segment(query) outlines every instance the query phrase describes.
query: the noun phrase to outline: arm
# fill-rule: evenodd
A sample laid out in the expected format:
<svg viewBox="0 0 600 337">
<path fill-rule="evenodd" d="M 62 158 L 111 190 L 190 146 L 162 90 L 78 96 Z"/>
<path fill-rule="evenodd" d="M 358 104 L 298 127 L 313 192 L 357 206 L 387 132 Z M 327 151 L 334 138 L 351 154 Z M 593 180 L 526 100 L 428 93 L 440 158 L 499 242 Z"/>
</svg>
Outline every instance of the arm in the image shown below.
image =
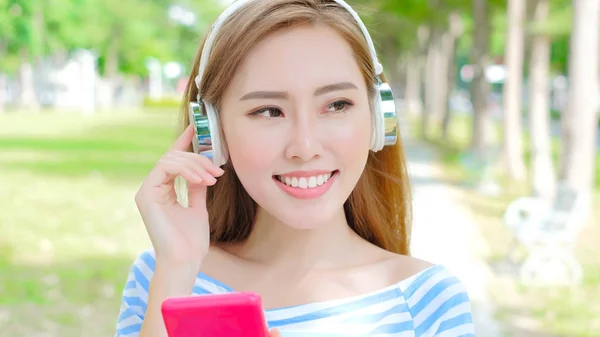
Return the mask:
<svg viewBox="0 0 600 337">
<path fill-rule="evenodd" d="M 128 279 L 123 292 L 120 312 L 117 321 L 116 337 L 167 337 L 161 312 L 162 303 L 167 297 L 186 296 L 191 295 L 195 283 L 196 273 L 193 269 L 187 266 L 178 266 L 168 265 L 155 260 L 153 254 L 145 252 L 136 259 L 129 273 Z"/>
</svg>

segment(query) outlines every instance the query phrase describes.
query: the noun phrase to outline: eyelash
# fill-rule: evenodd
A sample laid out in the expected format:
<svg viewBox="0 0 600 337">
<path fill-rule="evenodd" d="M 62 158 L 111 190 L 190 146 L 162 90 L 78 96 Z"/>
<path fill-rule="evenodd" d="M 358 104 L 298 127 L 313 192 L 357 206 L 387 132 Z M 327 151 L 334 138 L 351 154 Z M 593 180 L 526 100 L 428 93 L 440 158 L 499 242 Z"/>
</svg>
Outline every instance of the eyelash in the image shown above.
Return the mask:
<svg viewBox="0 0 600 337">
<path fill-rule="evenodd" d="M 329 109 L 329 107 L 334 106 L 337 104 L 344 104 L 344 108 L 343 109 L 330 112 L 336 114 L 340 113 L 344 113 L 350 108 L 355 105 L 354 104 L 354 103 L 348 100 L 342 99 L 343 100 L 338 100 L 331 103 L 326 107 Z M 251 116 L 258 116 L 262 113 L 269 111 L 276 111 L 281 114 L 283 114 L 283 113 L 279 108 L 273 107 L 265 107 L 254 111 L 249 114 Z M 268 119 L 274 118 L 278 117 L 266 116 L 264 117 Z"/>
<path fill-rule="evenodd" d="M 354 106 L 354 103 L 348 100 L 344 99 L 340 100 L 338 100 L 331 103 L 327 107 L 332 106 L 336 104 L 340 104 L 340 103 L 344 104 L 344 108 L 341 110 L 335 111 L 331 113 L 344 113 L 350 108 Z"/>
<path fill-rule="evenodd" d="M 254 111 L 249 114 L 251 116 L 260 116 L 263 112 L 272 111 L 272 110 L 276 111 L 281 114 L 283 114 L 283 113 L 280 109 L 273 107 L 265 107 Z M 266 116 L 264 117 L 268 119 L 274 118 L 276 118 L 278 117 Z"/>
</svg>

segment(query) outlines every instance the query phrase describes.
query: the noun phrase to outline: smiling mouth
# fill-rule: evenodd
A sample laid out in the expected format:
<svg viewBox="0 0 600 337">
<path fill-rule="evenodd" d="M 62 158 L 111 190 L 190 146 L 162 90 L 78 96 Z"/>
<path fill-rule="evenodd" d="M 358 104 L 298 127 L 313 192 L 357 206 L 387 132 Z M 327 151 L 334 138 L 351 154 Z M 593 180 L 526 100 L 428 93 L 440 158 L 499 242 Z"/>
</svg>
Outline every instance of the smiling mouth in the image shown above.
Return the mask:
<svg viewBox="0 0 600 337">
<path fill-rule="evenodd" d="M 316 188 L 325 184 L 336 174 L 338 173 L 338 170 L 335 170 L 330 173 L 312 176 L 306 177 L 302 177 L 286 176 L 276 175 L 272 177 L 277 180 L 286 185 L 290 187 L 304 189 Z"/>
</svg>

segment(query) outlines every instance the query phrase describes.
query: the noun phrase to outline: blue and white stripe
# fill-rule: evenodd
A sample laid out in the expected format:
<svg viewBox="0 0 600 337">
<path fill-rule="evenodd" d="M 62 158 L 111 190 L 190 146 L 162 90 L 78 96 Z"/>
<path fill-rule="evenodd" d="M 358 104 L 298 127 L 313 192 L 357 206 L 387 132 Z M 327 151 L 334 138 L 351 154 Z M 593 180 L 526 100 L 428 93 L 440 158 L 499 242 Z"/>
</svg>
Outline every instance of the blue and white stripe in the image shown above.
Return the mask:
<svg viewBox="0 0 600 337">
<path fill-rule="evenodd" d="M 394 285 L 368 294 L 337 300 L 327 301 L 278 309 L 266 310 L 265 315 L 270 328 L 278 327 L 282 332 L 282 336 L 291 336 L 293 332 L 308 332 L 312 336 L 349 336 L 406 337 L 450 337 L 475 336 L 469 297 L 464 286 L 456 276 L 442 266 L 437 265 L 428 268 L 417 274 Z M 120 313 L 118 317 L 116 337 L 133 337 L 138 336 L 147 306 L 149 283 L 155 267 L 155 258 L 152 250 L 143 253 L 135 260 L 128 277 L 123 293 Z M 225 293 L 235 291 L 226 285 L 203 274 L 199 274 L 196 280 L 193 295 Z"/>
</svg>

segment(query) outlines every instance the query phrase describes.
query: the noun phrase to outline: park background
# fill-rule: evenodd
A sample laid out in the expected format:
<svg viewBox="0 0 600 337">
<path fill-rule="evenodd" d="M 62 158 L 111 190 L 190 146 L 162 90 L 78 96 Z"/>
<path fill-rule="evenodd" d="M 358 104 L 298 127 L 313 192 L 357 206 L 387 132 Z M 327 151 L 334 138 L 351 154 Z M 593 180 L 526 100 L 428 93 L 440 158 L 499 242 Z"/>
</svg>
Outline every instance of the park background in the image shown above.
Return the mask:
<svg viewBox="0 0 600 337">
<path fill-rule="evenodd" d="M 415 256 L 457 256 L 449 263 L 463 269 L 473 291 L 478 336 L 600 336 L 600 143 L 598 113 L 600 109 L 600 0 L 351 0 L 371 31 L 397 99 L 400 126 L 409 159 L 416 199 Z M 123 287 L 134 256 L 150 245 L 132 197 L 146 174 L 177 134 L 177 113 L 191 64 L 200 40 L 228 0 L 0 0 L 0 336 L 112 336 Z M 555 259 L 547 263 L 545 271 L 581 267 L 582 274 L 559 273 L 534 284 L 524 281 L 521 264 L 529 252 L 520 247 L 510 264 L 506 256 L 517 231 L 504 220 L 507 209 L 519 197 L 535 197 L 543 205 L 551 205 L 559 185 L 591 201 L 578 211 L 568 207 L 562 212 L 577 220 L 566 224 L 572 235 L 563 237 L 566 247 L 554 250 L 574 255 L 576 263 Z M 469 245 L 464 255 L 450 254 Z M 445 217 L 426 217 L 439 210 Z M 573 278 L 559 283 L 559 275 Z"/>
</svg>

